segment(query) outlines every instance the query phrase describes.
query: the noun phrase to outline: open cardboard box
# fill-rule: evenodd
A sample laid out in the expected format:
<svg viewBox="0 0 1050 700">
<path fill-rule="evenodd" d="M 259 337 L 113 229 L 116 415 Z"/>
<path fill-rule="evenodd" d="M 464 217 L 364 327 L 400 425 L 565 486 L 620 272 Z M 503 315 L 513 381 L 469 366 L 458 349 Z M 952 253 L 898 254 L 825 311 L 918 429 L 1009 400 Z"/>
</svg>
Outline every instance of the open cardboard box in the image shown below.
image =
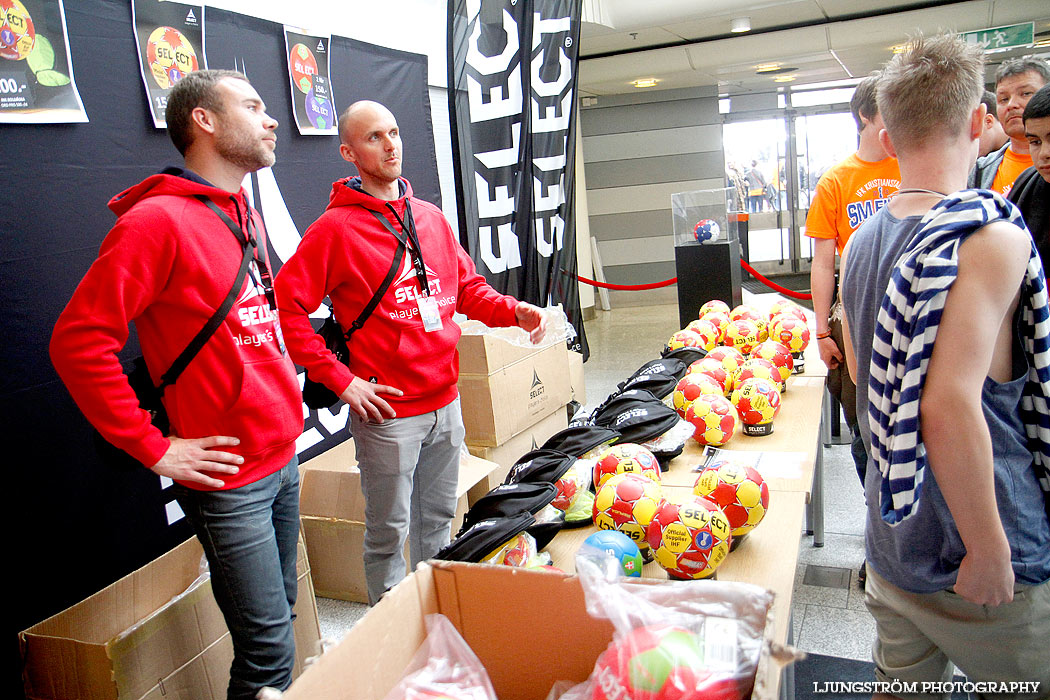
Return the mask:
<svg viewBox="0 0 1050 700">
<path fill-rule="evenodd" d="M 202 550 L 196 538 L 191 538 L 162 556 L 83 601 L 19 633 L 23 662 L 22 676 L 28 700 L 68 700 L 74 698 L 137 700 L 166 698 L 225 699 L 233 650 L 230 635 L 213 596 L 210 578 L 199 578 Z M 295 608 L 296 675 L 302 670 L 304 659 L 317 653 L 320 633 L 305 544 L 300 537 L 298 552 L 298 596 Z"/>
<path fill-rule="evenodd" d="M 353 440 L 348 440 L 301 465 L 301 519 L 307 547 L 310 555 L 314 587 L 318 596 L 359 602 L 368 602 L 363 566 L 363 550 L 365 507 Z M 498 468 L 498 464 L 467 454 L 462 455 L 457 490 L 457 511 L 452 526 L 453 535 L 457 530 L 468 507 L 468 490 L 480 483 L 487 484 L 489 475 Z"/>
<path fill-rule="evenodd" d="M 583 590 L 577 577 L 551 571 L 538 571 L 499 566 L 431 561 L 420 565 L 414 573 L 393 589 L 353 627 L 340 643 L 321 657 L 284 693 L 284 700 L 382 700 L 403 674 L 412 657 L 425 638 L 424 616 L 438 612 L 448 617 L 486 668 L 499 700 L 544 700 L 555 681 L 583 682 L 592 670 L 596 659 L 612 639 L 613 627 L 609 621 L 593 618 L 586 612 Z M 780 666 L 769 643 L 763 645 L 752 700 L 772 700 L 777 697 Z M 771 617 L 767 614 L 765 632 L 767 643 L 772 634 Z"/>
</svg>

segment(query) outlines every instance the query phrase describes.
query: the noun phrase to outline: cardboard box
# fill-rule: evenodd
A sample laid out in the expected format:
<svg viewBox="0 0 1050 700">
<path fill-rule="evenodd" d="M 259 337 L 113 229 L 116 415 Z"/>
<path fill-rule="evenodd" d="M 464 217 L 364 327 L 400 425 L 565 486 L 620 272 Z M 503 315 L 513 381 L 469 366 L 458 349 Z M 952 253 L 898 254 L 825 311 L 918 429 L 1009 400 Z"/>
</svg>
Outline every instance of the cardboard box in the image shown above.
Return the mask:
<svg viewBox="0 0 1050 700">
<path fill-rule="evenodd" d="M 481 352 L 488 368 L 495 366 L 489 359 L 516 355 L 522 348 L 512 346 L 503 353 L 490 354 L 492 343 L 502 342 L 487 336 L 464 336 L 460 342 L 461 370 L 458 383 L 467 443 L 480 446 L 499 446 L 557 410 L 562 410 L 573 396 L 569 378 L 568 350 L 561 342 L 536 350 L 512 363 L 498 368 L 489 373 L 471 373 L 462 371 L 463 359 L 474 348 Z"/>
<path fill-rule="evenodd" d="M 572 394 L 572 400 L 578 402 L 581 406 L 586 405 L 587 401 L 586 396 L 586 389 L 583 354 L 572 351 L 568 351 L 568 355 L 570 376 L 570 383 Z"/>
<path fill-rule="evenodd" d="M 509 567 L 432 561 L 422 565 L 371 609 L 334 648 L 320 658 L 284 693 L 284 700 L 381 700 L 400 679 L 412 657 L 425 638 L 424 615 L 440 612 L 449 618 L 484 665 L 500 700 L 544 700 L 555 681 L 583 682 L 589 675 L 596 659 L 612 639 L 612 624 L 587 615 L 579 579 L 555 572 L 523 570 Z M 769 656 L 769 645 L 763 646 L 752 700 L 772 700 L 777 697 L 778 664 Z M 767 640 L 771 625 L 766 623 Z"/>
<path fill-rule="evenodd" d="M 181 698 L 225 699 L 233 650 L 230 635 L 213 596 L 210 578 L 198 579 L 202 554 L 198 541 L 193 537 L 166 554 L 83 601 L 19 633 L 23 660 L 23 681 L 28 700 Z M 320 632 L 306 549 L 300 537 L 298 556 L 298 594 L 294 627 L 297 648 L 295 676 L 301 672 L 305 658 L 317 654 Z"/>
<path fill-rule="evenodd" d="M 496 463 L 498 467 L 468 491 L 467 500 L 470 506 L 503 481 L 516 461 L 527 452 L 540 446 L 554 434 L 567 427 L 568 423 L 567 412 L 563 410 L 558 410 L 512 438 L 502 445 L 494 447 L 467 445 L 468 449 L 472 455 Z"/>
<path fill-rule="evenodd" d="M 363 567 L 363 543 L 365 527 L 365 502 L 361 489 L 353 441 L 349 440 L 301 464 L 301 517 L 307 548 L 310 553 L 314 588 L 318 596 L 366 603 L 368 599 Z M 461 460 L 457 497 L 457 513 L 452 525 L 453 534 L 457 531 L 468 506 L 467 492 L 480 481 L 485 481 L 498 464 L 465 454 Z M 405 556 L 408 562 L 407 542 Z"/>
</svg>

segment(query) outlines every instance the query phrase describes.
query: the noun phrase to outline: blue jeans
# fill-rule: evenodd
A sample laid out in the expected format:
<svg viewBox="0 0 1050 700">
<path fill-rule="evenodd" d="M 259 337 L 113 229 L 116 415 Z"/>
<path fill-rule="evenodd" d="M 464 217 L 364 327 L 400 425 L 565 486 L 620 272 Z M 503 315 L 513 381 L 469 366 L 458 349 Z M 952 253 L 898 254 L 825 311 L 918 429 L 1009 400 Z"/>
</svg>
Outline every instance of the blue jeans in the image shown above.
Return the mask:
<svg viewBox="0 0 1050 700">
<path fill-rule="evenodd" d="M 177 500 L 201 543 L 209 564 L 213 593 L 231 633 L 234 651 L 227 697 L 231 700 L 254 698 L 260 688 L 267 686 L 282 690 L 290 686 L 295 656 L 292 609 L 297 595 L 296 561 L 299 525 L 298 460 L 294 457 L 286 466 L 269 476 L 239 488 L 223 491 L 199 491 L 176 484 L 174 489 Z"/>
</svg>

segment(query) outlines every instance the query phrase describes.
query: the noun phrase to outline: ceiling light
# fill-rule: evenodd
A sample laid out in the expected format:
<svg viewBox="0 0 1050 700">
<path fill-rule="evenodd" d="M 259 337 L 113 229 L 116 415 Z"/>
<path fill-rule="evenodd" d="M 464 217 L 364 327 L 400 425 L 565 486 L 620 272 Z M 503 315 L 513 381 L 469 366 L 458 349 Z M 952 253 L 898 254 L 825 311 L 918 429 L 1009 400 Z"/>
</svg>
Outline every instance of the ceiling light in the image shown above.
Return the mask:
<svg viewBox="0 0 1050 700">
<path fill-rule="evenodd" d="M 898 44 L 890 47 L 893 54 L 901 54 L 908 50 L 910 44 Z"/>
<path fill-rule="evenodd" d="M 756 65 L 755 68 L 756 73 L 772 72 L 778 70 L 783 64 L 779 62 L 774 62 L 772 63 L 767 63 Z"/>
<path fill-rule="evenodd" d="M 1046 38 L 1037 41 L 1032 44 L 1032 48 L 1041 48 L 1050 47 L 1050 38 Z"/>
<path fill-rule="evenodd" d="M 781 83 L 793 82 L 796 78 L 796 76 L 786 75 L 784 76 L 779 76 L 774 78 L 774 82 Z"/>
<path fill-rule="evenodd" d="M 751 26 L 750 17 L 740 17 L 731 19 L 731 26 L 730 31 L 733 33 L 741 33 L 751 31 Z"/>
<path fill-rule="evenodd" d="M 654 87 L 658 84 L 659 80 L 655 78 L 647 78 L 641 79 L 634 80 L 632 84 L 637 88 L 647 88 Z"/>
</svg>

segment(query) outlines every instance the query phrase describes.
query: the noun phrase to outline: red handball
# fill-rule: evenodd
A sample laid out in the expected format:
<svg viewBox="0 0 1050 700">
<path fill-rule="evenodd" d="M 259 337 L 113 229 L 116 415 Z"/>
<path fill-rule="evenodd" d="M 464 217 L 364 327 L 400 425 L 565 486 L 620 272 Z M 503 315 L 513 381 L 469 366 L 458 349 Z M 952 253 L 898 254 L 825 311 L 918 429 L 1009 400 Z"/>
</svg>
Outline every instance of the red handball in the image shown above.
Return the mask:
<svg viewBox="0 0 1050 700">
<path fill-rule="evenodd" d="M 721 446 L 728 442 L 736 432 L 739 420 L 736 409 L 728 399 L 721 395 L 714 394 L 701 396 L 688 405 L 684 417 L 694 428 L 693 438 L 701 445 Z"/>
<path fill-rule="evenodd" d="M 769 488 L 760 473 L 752 467 L 735 465 L 723 462 L 706 468 L 700 474 L 694 486 L 694 493 L 716 503 L 723 511 L 729 520 L 733 538 L 739 537 L 753 530 L 763 520 L 769 504 Z"/>
<path fill-rule="evenodd" d="M 725 393 L 724 386 L 715 378 L 707 374 L 699 372 L 693 372 L 685 375 L 677 384 L 672 394 L 672 406 L 679 415 L 684 418 L 689 404 L 703 395 L 715 394 L 721 396 Z"/>
</svg>

